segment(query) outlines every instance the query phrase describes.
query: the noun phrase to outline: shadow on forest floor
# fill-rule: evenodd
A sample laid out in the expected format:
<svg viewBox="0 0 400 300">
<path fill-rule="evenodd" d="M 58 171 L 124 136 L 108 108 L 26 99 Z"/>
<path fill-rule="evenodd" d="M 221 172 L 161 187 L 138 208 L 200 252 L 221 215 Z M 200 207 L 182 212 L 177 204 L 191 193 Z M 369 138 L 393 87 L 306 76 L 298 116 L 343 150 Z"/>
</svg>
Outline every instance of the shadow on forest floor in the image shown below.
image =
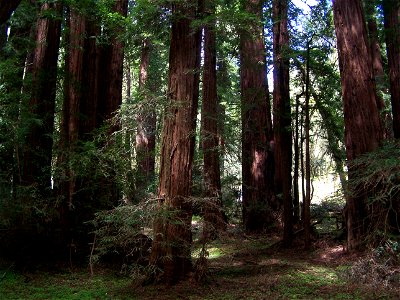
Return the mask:
<svg viewBox="0 0 400 300">
<path fill-rule="evenodd" d="M 143 286 L 129 278 L 119 276 L 111 271 L 97 268 L 92 278 L 87 270 L 77 270 L 73 272 L 61 272 L 55 273 L 37 272 L 26 274 L 20 274 L 9 268 L 0 269 L 0 299 L 145 299 L 253 299 L 398 299 L 400 290 L 392 290 L 385 288 L 374 288 L 359 284 L 350 283 L 339 274 L 358 257 L 345 254 L 341 245 L 325 242 L 315 242 L 313 250 L 305 251 L 301 249 L 281 249 L 275 246 L 277 239 L 273 237 L 257 236 L 249 236 L 237 232 L 225 234 L 218 240 L 209 245 L 209 272 L 206 280 L 203 284 L 196 283 L 191 277 L 187 281 L 174 286 Z"/>
</svg>

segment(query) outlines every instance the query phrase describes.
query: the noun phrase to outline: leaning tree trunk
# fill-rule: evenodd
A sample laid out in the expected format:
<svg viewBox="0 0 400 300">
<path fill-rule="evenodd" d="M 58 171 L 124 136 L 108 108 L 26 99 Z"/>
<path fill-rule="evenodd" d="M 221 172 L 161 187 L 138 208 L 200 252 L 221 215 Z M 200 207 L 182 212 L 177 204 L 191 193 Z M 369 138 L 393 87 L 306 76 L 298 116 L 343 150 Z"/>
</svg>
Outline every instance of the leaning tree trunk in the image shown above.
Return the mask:
<svg viewBox="0 0 400 300">
<path fill-rule="evenodd" d="M 383 136 L 377 104 L 373 76 L 373 69 L 370 55 L 365 23 L 360 0 L 333 0 L 334 16 L 340 67 L 345 124 L 345 142 L 348 162 L 350 162 L 348 172 L 349 182 L 355 179 L 356 171 L 351 166 L 351 161 L 363 154 L 378 149 Z M 361 186 L 356 191 L 347 197 L 347 210 L 348 250 L 354 250 L 359 249 L 367 233 L 370 221 L 367 203 L 368 198 Z"/>
<path fill-rule="evenodd" d="M 291 194 L 291 176 L 292 154 L 291 114 L 289 87 L 289 57 L 287 53 L 289 48 L 288 19 L 288 0 L 273 0 L 273 17 L 274 21 L 273 32 L 274 72 L 273 73 L 274 80 L 273 103 L 274 127 L 275 157 L 275 192 L 278 196 L 282 195 L 282 200 L 284 212 L 283 216 L 284 226 L 284 243 L 287 245 L 291 244 L 293 233 L 293 206 Z"/>
<path fill-rule="evenodd" d="M 203 176 L 205 188 L 204 219 L 203 239 L 206 241 L 214 238 L 218 230 L 224 230 L 226 225 L 222 211 L 221 192 L 220 167 L 218 125 L 219 116 L 218 111 L 217 84 L 216 63 L 216 46 L 215 23 L 213 22 L 204 27 L 204 60 L 203 83 L 203 91 L 201 117 L 201 128 L 203 157 L 204 161 L 203 170 Z M 215 5 L 210 1 L 206 1 L 205 6 L 205 12 L 206 16 L 212 16 L 215 12 Z"/>
<path fill-rule="evenodd" d="M 197 5 L 189 1 L 180 1 L 172 3 L 172 12 L 174 16 L 172 24 L 169 64 L 169 77 L 168 90 L 169 104 L 165 115 L 161 151 L 159 195 L 159 204 L 160 216 L 156 221 L 154 227 L 154 237 L 150 263 L 164 271 L 158 280 L 170 283 L 174 283 L 185 278 L 192 269 L 191 260 L 191 232 L 192 204 L 189 198 L 191 191 L 192 165 L 195 143 L 194 138 L 199 89 L 199 76 L 198 71 L 200 59 L 199 49 L 200 45 L 199 33 L 194 34 L 192 25 L 195 17 Z"/>
<path fill-rule="evenodd" d="M 390 89 L 392 109 L 393 119 L 393 125 L 394 137 L 399 140 L 400 136 L 400 24 L 399 20 L 400 8 L 400 4 L 398 0 L 383 0 L 384 20 L 387 52 L 389 71 Z"/>
<path fill-rule="evenodd" d="M 246 1 L 244 5 L 245 10 L 256 17 L 249 31 L 243 30 L 240 35 L 240 66 L 241 88 L 242 110 L 242 152 L 243 204 L 243 221 L 247 231 L 261 231 L 275 223 L 271 206 L 273 197 L 273 171 L 270 157 L 272 154 L 269 147 L 272 136 L 271 111 L 269 101 L 265 65 L 265 50 L 264 43 L 263 26 L 261 22 L 262 17 L 263 1 L 258 0 L 254 1 Z"/>
<path fill-rule="evenodd" d="M 45 3 L 42 5 L 40 15 L 36 25 L 36 43 L 33 54 L 33 60 L 32 65 L 29 69 L 29 74 L 32 80 L 31 87 L 31 97 L 29 103 L 29 118 L 34 118 L 41 121 L 31 123 L 26 141 L 27 143 L 23 150 L 23 165 L 21 175 L 21 183 L 25 185 L 38 187 L 43 196 L 48 193 L 51 187 L 51 168 L 55 106 L 56 94 L 56 89 L 57 67 L 60 39 L 61 27 L 61 22 L 58 15 L 61 10 L 60 3 Z M 52 13 L 56 17 L 49 18 Z"/>
</svg>

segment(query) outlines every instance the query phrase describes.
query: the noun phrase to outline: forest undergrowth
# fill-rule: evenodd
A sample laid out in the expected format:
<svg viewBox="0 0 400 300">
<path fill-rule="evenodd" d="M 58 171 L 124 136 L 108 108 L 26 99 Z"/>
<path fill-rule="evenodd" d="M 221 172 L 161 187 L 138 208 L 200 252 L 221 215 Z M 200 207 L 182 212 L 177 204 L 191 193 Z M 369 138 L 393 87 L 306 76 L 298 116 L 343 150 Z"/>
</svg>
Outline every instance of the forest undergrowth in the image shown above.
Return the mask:
<svg viewBox="0 0 400 300">
<path fill-rule="evenodd" d="M 73 268 L 58 266 L 52 270 L 18 270 L 11 264 L 2 261 L 0 268 L 0 299 L 153 299 L 397 299 L 400 294 L 399 276 L 392 267 L 391 272 L 397 276 L 391 277 L 389 281 L 373 274 L 386 271 L 384 266 L 373 268 L 380 264 L 368 254 L 346 254 L 342 245 L 335 241 L 326 239 L 315 241 L 310 251 L 305 251 L 300 244 L 292 249 L 281 249 L 278 237 L 261 235 L 247 235 L 236 227 L 231 227 L 219 238 L 207 246 L 208 262 L 208 272 L 201 283 L 197 282 L 193 273 L 187 280 L 175 286 L 155 285 L 143 285 L 141 280 L 133 279 L 115 270 L 98 265 L 94 267 L 92 276 L 88 267 Z M 365 280 L 369 275 L 372 280 Z M 194 250 L 194 255 L 199 252 Z"/>
</svg>

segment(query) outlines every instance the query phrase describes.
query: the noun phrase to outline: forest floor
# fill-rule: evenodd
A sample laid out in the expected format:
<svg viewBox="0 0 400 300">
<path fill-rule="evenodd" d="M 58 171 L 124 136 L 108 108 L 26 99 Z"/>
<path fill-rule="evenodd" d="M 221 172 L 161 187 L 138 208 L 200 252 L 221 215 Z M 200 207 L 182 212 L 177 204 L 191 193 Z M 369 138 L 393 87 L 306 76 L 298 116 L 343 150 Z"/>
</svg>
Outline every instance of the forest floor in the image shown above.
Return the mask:
<svg viewBox="0 0 400 300">
<path fill-rule="evenodd" d="M 138 281 L 126 276 L 121 276 L 118 272 L 96 266 L 92 277 L 88 268 L 50 272 L 39 271 L 22 273 L 13 270 L 12 266 L 0 268 L 0 300 L 17 299 L 150 299 L 315 299 L 400 299 L 400 286 L 390 288 L 379 283 L 374 286 L 363 284 L 361 279 L 347 277 L 343 275 L 352 263 L 361 259 L 361 257 L 347 254 L 343 251 L 343 247 L 331 241 L 317 241 L 311 250 L 306 251 L 301 248 L 284 250 L 280 248 L 275 237 L 249 236 L 234 230 L 209 245 L 208 270 L 207 277 L 203 283 L 196 282 L 193 278 L 174 286 L 153 285 L 143 286 Z"/>
</svg>

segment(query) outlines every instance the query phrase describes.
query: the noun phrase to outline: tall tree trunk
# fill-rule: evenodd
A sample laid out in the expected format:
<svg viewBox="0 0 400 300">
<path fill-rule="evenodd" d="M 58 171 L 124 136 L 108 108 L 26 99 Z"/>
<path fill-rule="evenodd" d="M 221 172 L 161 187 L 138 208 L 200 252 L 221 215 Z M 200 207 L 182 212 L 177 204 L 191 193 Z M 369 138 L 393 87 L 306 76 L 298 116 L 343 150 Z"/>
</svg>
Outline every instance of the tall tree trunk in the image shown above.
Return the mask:
<svg viewBox="0 0 400 300">
<path fill-rule="evenodd" d="M 274 223 L 274 219 L 270 205 L 271 205 L 273 196 L 273 188 L 272 165 L 268 165 L 269 160 L 268 157 L 272 155 L 269 148 L 269 144 L 272 139 L 271 111 L 268 96 L 268 90 L 266 77 L 265 56 L 265 51 L 263 35 L 263 27 L 261 22 L 262 14 L 263 1 L 256 0 L 254 1 L 246 1 L 244 5 L 244 9 L 255 16 L 257 21 L 252 24 L 250 31 L 242 31 L 240 37 L 240 65 L 241 87 L 242 109 L 242 153 L 243 207 L 243 221 L 247 231 L 261 231 Z"/>
<path fill-rule="evenodd" d="M 393 125 L 394 137 L 399 140 L 400 136 L 400 24 L 399 20 L 400 8 L 400 2 L 397 0 L 383 0 L 384 20 L 387 52 L 389 71 L 390 89 L 392 109 L 393 119 Z"/>
<path fill-rule="evenodd" d="M 311 198 L 311 170 L 310 147 L 310 88 L 310 43 L 312 42 L 312 38 L 307 42 L 306 57 L 306 61 L 305 92 L 305 151 L 305 167 L 306 175 L 305 173 L 306 194 L 304 200 L 304 218 L 303 222 L 304 226 L 305 244 L 306 249 L 310 248 L 311 244 L 311 216 L 310 212 Z"/>
<path fill-rule="evenodd" d="M 136 150 L 138 169 L 138 173 L 136 177 L 136 188 L 140 194 L 144 193 L 148 186 L 154 178 L 155 168 L 155 154 L 156 122 L 156 114 L 153 103 L 150 102 L 152 96 L 151 93 L 154 92 L 154 84 L 149 83 L 150 77 L 149 70 L 152 46 L 149 40 L 145 39 L 142 46 L 139 70 L 139 90 L 141 98 L 143 104 L 140 106 L 143 107 L 137 119 Z"/>
<path fill-rule="evenodd" d="M 217 90 L 223 90 L 219 96 L 218 103 L 218 135 L 220 154 L 220 171 L 223 176 L 225 169 L 224 159 L 225 147 L 225 132 L 226 110 L 225 106 L 221 103 L 222 98 L 222 94 L 226 91 L 230 89 L 231 82 L 229 78 L 229 74 L 227 66 L 227 62 L 225 57 L 221 57 L 217 62 L 218 66 L 217 77 Z"/>
<path fill-rule="evenodd" d="M 61 10 L 60 3 L 44 3 L 41 8 L 40 16 L 36 26 L 36 44 L 33 55 L 33 62 L 30 70 L 32 78 L 31 94 L 31 98 L 29 102 L 30 117 L 40 120 L 40 123 L 34 122 L 29 127 L 29 132 L 27 138 L 27 145 L 23 151 L 23 169 L 21 177 L 23 185 L 36 185 L 42 193 L 49 192 L 51 185 L 51 169 L 54 119 L 55 107 L 56 89 L 57 67 L 61 28 L 61 22 L 58 16 Z M 53 20 L 45 16 L 51 13 L 55 13 L 56 15 Z"/>
<path fill-rule="evenodd" d="M 69 30 L 68 41 L 68 46 L 65 63 L 66 67 L 66 76 L 64 84 L 64 93 L 63 112 L 61 126 L 60 148 L 65 150 L 60 153 L 59 161 L 65 163 L 69 161 L 69 156 L 75 152 L 79 134 L 79 117 L 82 94 L 81 83 L 83 80 L 83 72 L 82 67 L 84 55 L 83 51 L 84 47 L 84 37 L 86 30 L 86 20 L 80 13 L 73 9 L 69 12 L 68 25 Z M 68 210 L 72 210 L 73 206 L 73 199 L 76 189 L 76 180 L 74 171 L 71 167 L 67 167 L 66 174 L 67 180 L 64 187 L 61 187 L 60 193 L 65 197 Z"/>
<path fill-rule="evenodd" d="M 107 119 L 111 118 L 115 112 L 119 109 L 122 102 L 122 92 L 123 70 L 124 48 L 124 44 L 120 35 L 122 32 L 122 28 L 117 28 L 113 33 L 114 35 L 111 41 L 111 46 L 110 57 L 108 62 L 107 77 L 108 75 L 107 91 L 107 95 L 108 99 L 106 103 L 106 108 L 104 116 Z M 113 11 L 124 17 L 128 16 L 127 15 L 128 9 L 128 0 L 115 0 Z M 114 128 L 118 130 L 118 127 Z"/>
<path fill-rule="evenodd" d="M 57 160 L 58 168 L 64 172 L 57 176 L 56 184 L 57 194 L 63 201 L 60 208 L 60 221 L 65 243 L 72 243 L 75 236 L 73 232 L 76 225 L 76 210 L 77 206 L 75 202 L 77 187 L 76 173 L 73 167 L 70 163 L 77 150 L 77 145 L 80 128 L 80 110 L 82 95 L 82 83 L 84 77 L 82 67 L 84 59 L 84 49 L 86 26 L 86 21 L 83 15 L 76 10 L 68 7 L 66 16 L 68 31 L 65 37 L 66 48 L 65 59 L 64 90 L 64 95 L 60 128 L 60 133 L 59 150 Z"/>
<path fill-rule="evenodd" d="M 273 0 L 273 18 L 274 22 L 273 29 L 274 73 L 273 74 L 274 80 L 273 102 L 275 157 L 275 191 L 277 195 L 282 197 L 282 201 L 284 212 L 283 216 L 284 226 L 284 242 L 287 246 L 291 244 L 293 233 L 293 206 L 291 194 L 291 176 L 292 154 L 291 113 L 289 87 L 289 58 L 288 54 L 289 46 L 288 21 L 288 0 Z"/>
<path fill-rule="evenodd" d="M 200 60 L 200 39 L 199 32 L 193 34 L 192 24 L 198 6 L 190 1 L 181 1 L 172 3 L 172 12 L 175 17 L 172 20 L 169 66 L 169 77 L 168 90 L 169 104 L 165 115 L 161 151 L 159 194 L 159 212 L 165 216 L 157 219 L 154 226 L 154 237 L 150 263 L 162 269 L 163 273 L 159 280 L 170 283 L 174 283 L 185 278 L 192 268 L 191 261 L 191 232 L 192 204 L 189 198 L 191 191 L 192 167 L 195 143 L 194 137 L 199 89 L 199 75 L 198 71 Z"/>
<path fill-rule="evenodd" d="M 372 63 L 370 57 L 365 23 L 360 0 L 333 0 L 335 28 L 337 40 L 342 87 L 342 94 L 344 106 L 345 130 L 345 142 L 348 162 L 350 162 L 364 153 L 372 151 L 378 148 L 383 137 L 376 97 L 376 91 L 374 85 Z M 367 204 L 367 195 L 363 192 L 362 187 L 358 187 L 358 192 L 347 196 L 347 208 L 348 250 L 354 250 L 360 248 L 369 226 L 369 214 Z M 357 175 L 349 164 L 349 182 Z"/>
<path fill-rule="evenodd" d="M 301 147 L 300 142 L 301 142 L 299 129 L 300 117 L 300 98 L 302 97 L 303 93 L 296 96 L 295 111 L 295 121 L 294 144 L 294 154 L 293 187 L 293 209 L 294 207 L 293 220 L 294 224 L 298 224 L 300 220 L 300 190 L 299 186 L 300 174 L 300 149 Z"/>
<path fill-rule="evenodd" d="M 365 11 L 367 23 L 370 51 L 373 68 L 373 72 L 376 84 L 377 92 L 382 91 L 385 87 L 385 74 L 384 72 L 378 30 L 376 20 L 376 16 L 375 1 L 368 0 L 364 0 Z M 378 92 L 377 95 L 377 106 L 381 116 L 382 123 L 384 127 L 384 135 L 386 139 L 393 137 L 393 130 L 392 126 L 393 122 L 390 113 L 385 112 L 385 102 Z"/>
<path fill-rule="evenodd" d="M 211 24 L 207 24 L 204 28 L 204 60 L 203 83 L 203 91 L 201 117 L 201 137 L 204 163 L 203 168 L 203 178 L 205 186 L 205 195 L 206 200 L 204 210 L 204 222 L 203 239 L 208 240 L 213 239 L 217 231 L 225 229 L 225 223 L 222 211 L 220 169 L 219 147 L 218 124 L 219 117 L 218 112 L 217 82 L 216 65 L 216 46 L 215 23 L 213 20 Z M 214 17 L 215 12 L 215 5 L 212 1 L 206 0 L 205 5 L 205 15 Z"/>
<path fill-rule="evenodd" d="M 82 71 L 82 78 L 80 84 L 81 100 L 79 104 L 79 140 L 86 141 L 91 140 L 93 131 L 100 126 L 97 121 L 96 117 L 98 109 L 99 89 L 99 84 L 98 79 L 100 70 L 100 63 L 105 63 L 100 61 L 99 50 L 96 37 L 100 36 L 100 25 L 94 20 L 89 20 L 85 16 L 85 32 L 83 37 L 83 49 L 82 64 L 81 68 L 85 68 Z"/>
<path fill-rule="evenodd" d="M 111 38 L 112 45 L 100 47 L 96 42 L 97 38 L 101 33 L 101 29 L 107 34 L 106 28 L 102 28 L 99 20 L 82 14 L 77 8 L 70 8 L 69 16 L 67 17 L 69 30 L 66 39 L 67 48 L 65 64 L 67 69 L 64 81 L 64 97 L 62 119 L 61 123 L 60 144 L 61 151 L 58 160 L 60 165 L 64 166 L 65 172 L 60 180 L 58 194 L 65 199 L 61 214 L 62 224 L 67 232 L 73 231 L 85 221 L 92 218 L 94 209 L 108 208 L 111 204 L 116 204 L 117 192 L 116 185 L 112 179 L 96 175 L 95 179 L 81 173 L 77 174 L 73 164 L 80 150 L 77 144 L 81 141 L 90 141 L 94 130 L 100 128 L 109 117 L 118 109 L 122 99 L 122 87 L 123 43 L 117 35 L 121 32 L 119 27 Z M 127 0 L 116 0 L 113 9 L 116 13 L 126 16 L 127 10 Z M 116 125 L 109 130 L 110 134 L 117 129 Z"/>
</svg>

